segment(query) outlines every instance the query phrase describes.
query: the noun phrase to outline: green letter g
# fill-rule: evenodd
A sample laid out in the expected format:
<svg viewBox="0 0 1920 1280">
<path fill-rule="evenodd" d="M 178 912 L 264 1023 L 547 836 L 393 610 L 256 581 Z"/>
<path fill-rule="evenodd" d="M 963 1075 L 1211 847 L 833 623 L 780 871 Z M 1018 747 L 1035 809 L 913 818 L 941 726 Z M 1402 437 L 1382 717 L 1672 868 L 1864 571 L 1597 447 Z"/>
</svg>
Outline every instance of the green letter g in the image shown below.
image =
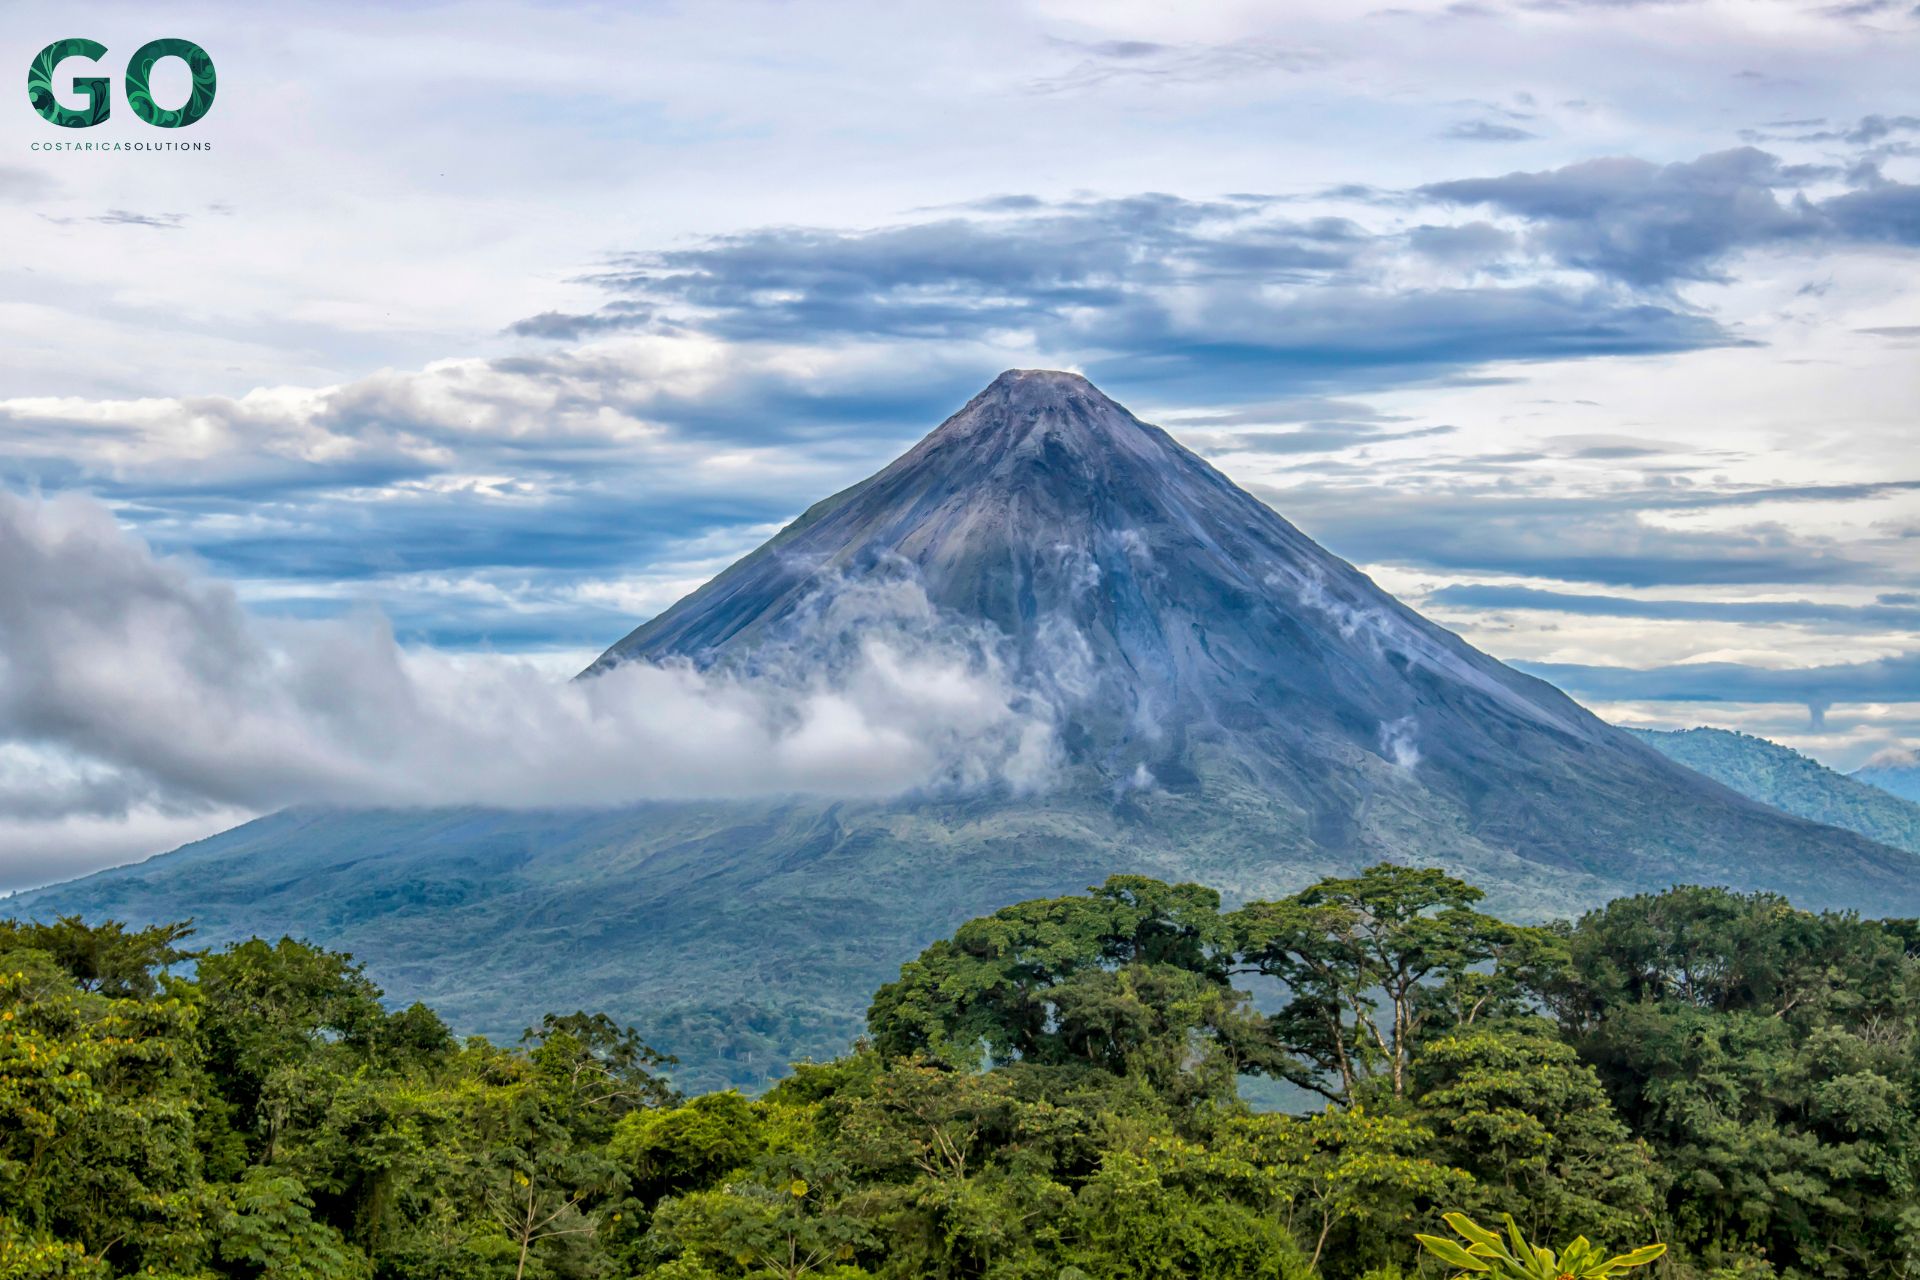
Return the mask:
<svg viewBox="0 0 1920 1280">
<path fill-rule="evenodd" d="M 42 50 L 30 64 L 28 83 L 30 101 L 35 110 L 51 123 L 68 128 L 85 128 L 104 122 L 110 115 L 109 81 L 103 77 L 75 77 L 72 82 L 73 91 L 87 95 L 88 103 L 77 111 L 61 106 L 54 93 L 53 77 L 59 64 L 68 57 L 100 58 L 107 51 L 104 45 L 86 38 L 70 38 L 56 41 Z"/>
</svg>

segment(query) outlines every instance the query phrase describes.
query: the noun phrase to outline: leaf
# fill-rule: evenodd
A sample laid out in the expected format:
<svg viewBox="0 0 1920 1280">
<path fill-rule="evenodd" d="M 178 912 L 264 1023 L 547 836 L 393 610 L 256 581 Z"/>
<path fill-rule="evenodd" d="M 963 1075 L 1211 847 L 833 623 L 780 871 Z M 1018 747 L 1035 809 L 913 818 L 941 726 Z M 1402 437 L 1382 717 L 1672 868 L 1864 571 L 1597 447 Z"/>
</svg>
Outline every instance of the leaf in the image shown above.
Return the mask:
<svg viewBox="0 0 1920 1280">
<path fill-rule="evenodd" d="M 1500 1240 L 1497 1234 L 1482 1226 L 1463 1213 L 1454 1212 L 1443 1215 L 1443 1220 L 1457 1234 L 1476 1244 L 1499 1248 Z"/>
<path fill-rule="evenodd" d="M 1664 1255 L 1667 1251 L 1667 1244 L 1657 1243 L 1635 1249 L 1627 1253 L 1610 1258 L 1603 1265 L 1603 1274 L 1609 1274 L 1613 1271 L 1624 1270 L 1645 1265 Z"/>
<path fill-rule="evenodd" d="M 1493 1270 L 1489 1264 L 1470 1254 L 1455 1242 L 1438 1237 L 1424 1234 L 1416 1234 L 1416 1239 L 1427 1249 L 1449 1265 L 1468 1271 L 1487 1272 Z"/>
<path fill-rule="evenodd" d="M 1533 1251 L 1511 1214 L 1504 1214 L 1504 1218 L 1508 1236 L 1515 1260 L 1529 1260 L 1533 1255 Z"/>
</svg>

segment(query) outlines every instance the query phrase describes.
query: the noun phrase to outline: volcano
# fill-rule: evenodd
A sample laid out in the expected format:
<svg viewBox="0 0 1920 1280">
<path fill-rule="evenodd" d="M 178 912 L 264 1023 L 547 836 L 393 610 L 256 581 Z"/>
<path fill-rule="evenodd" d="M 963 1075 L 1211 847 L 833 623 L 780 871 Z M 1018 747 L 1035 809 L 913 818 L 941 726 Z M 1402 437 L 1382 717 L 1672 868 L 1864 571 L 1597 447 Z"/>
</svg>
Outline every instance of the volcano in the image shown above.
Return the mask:
<svg viewBox="0 0 1920 1280">
<path fill-rule="evenodd" d="M 1205 882 L 1236 898 L 1286 892 L 1320 876 L 1387 860 L 1442 866 L 1487 888 L 1495 909 L 1537 918 L 1684 881 L 1779 891 L 1803 905 L 1920 912 L 1920 864 L 1912 855 L 1759 805 L 1679 765 L 1410 610 L 1175 441 L 1070 372 L 1009 370 L 914 448 L 872 477 L 815 505 L 767 543 L 608 649 L 580 678 L 592 680 L 627 661 L 751 669 L 771 651 L 787 662 L 816 640 L 823 596 L 863 582 L 908 582 L 940 620 L 991 637 L 1013 681 L 1051 721 L 1059 758 L 1048 786 L 928 790 L 892 800 L 657 803 L 611 811 L 286 811 L 139 865 L 17 897 L 16 909 L 145 920 L 194 917 L 210 939 L 287 931 L 356 952 L 394 996 L 430 1001 L 464 1029 L 514 1033 L 549 1009 L 607 1008 L 683 1059 L 688 1085 L 758 1084 L 796 1053 L 832 1054 L 857 1030 L 866 995 L 923 945 L 964 919 L 1024 897 L 1076 890 L 1120 870 Z"/>
</svg>

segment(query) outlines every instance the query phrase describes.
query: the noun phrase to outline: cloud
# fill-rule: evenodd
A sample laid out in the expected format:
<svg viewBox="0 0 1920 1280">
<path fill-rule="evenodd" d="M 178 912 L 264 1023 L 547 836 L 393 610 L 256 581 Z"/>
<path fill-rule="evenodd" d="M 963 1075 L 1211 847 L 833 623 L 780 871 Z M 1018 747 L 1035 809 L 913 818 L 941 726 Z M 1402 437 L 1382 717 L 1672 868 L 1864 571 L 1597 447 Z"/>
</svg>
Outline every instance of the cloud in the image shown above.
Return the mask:
<svg viewBox="0 0 1920 1280">
<path fill-rule="evenodd" d="M 1736 508 L 1776 502 L 1860 500 L 1913 487 L 1888 484 L 1666 488 L 1633 486 L 1592 493 L 1515 492 L 1510 485 L 1471 483 L 1416 490 L 1377 484 L 1315 483 L 1284 488 L 1254 485 L 1255 491 L 1323 544 L 1350 560 L 1451 571 L 1488 571 L 1624 587 L 1884 582 L 1897 574 L 1850 548 L 1798 534 L 1778 522 L 1759 522 L 1743 527 L 1704 529 L 1655 524 L 1646 517 L 1658 511 Z"/>
<path fill-rule="evenodd" d="M 152 229 L 175 230 L 180 228 L 185 220 L 184 215 L 173 213 L 146 214 L 120 209 L 110 209 L 104 214 L 81 217 L 71 216 L 39 215 L 46 220 L 61 225 L 72 225 L 83 222 L 111 226 L 132 226 Z"/>
<path fill-rule="evenodd" d="M 1612 285 L 1533 279 L 1490 285 L 1482 270 L 1514 242 L 1510 233 L 1484 222 L 1378 233 L 1342 216 L 1290 217 L 1283 202 L 1255 195 L 1204 202 L 1147 193 L 1125 198 L 1050 202 L 1000 199 L 962 215 L 874 229 L 767 228 L 712 238 L 688 248 L 627 255 L 588 279 L 612 295 L 604 309 L 572 315 L 547 311 L 513 326 L 523 336 L 584 339 L 615 328 L 699 334 L 728 343 L 787 343 L 817 348 L 838 342 L 987 343 L 1030 350 L 1043 363 L 1076 365 L 1127 389 L 1175 385 L 1217 401 L 1293 387 L 1386 385 L 1486 363 L 1688 351 L 1742 341 L 1707 316 L 1664 300 L 1641 299 Z M 1410 254 L 1422 260 L 1418 283 L 1399 276 Z"/>
<path fill-rule="evenodd" d="M 1080 56 L 1074 66 L 1066 71 L 1033 79 L 1026 87 L 1030 93 L 1045 95 L 1077 93 L 1123 82 L 1131 87 L 1209 84 L 1240 77 L 1277 72 L 1294 74 L 1315 69 L 1327 63 L 1325 53 L 1268 39 L 1250 37 L 1222 42 L 1173 45 L 1158 42 L 1126 39 L 1094 41 L 1052 40 L 1055 47 Z"/>
<path fill-rule="evenodd" d="M 1594 159 L 1550 170 L 1433 183 L 1419 189 L 1426 197 L 1455 204 L 1488 206 L 1528 221 L 1527 241 L 1539 254 L 1561 263 L 1639 286 L 1663 285 L 1675 280 L 1723 280 L 1722 261 L 1740 249 L 1786 243 L 1920 245 L 1920 187 L 1889 181 L 1817 201 L 1800 194 L 1783 201 L 1776 192 L 1796 189 L 1812 175 L 1783 165 L 1778 156 L 1746 146 L 1667 165 L 1626 157 Z"/>
<path fill-rule="evenodd" d="M 99 224 L 137 226 L 156 229 L 178 229 L 184 221 L 184 215 L 172 213 L 144 214 L 120 209 L 110 209 L 107 213 L 88 219 Z"/>
<path fill-rule="evenodd" d="M 18 816 L 0 810 L 0 894 L 39 886 L 136 860 L 204 838 L 243 823 L 255 815 L 248 810 L 212 808 L 184 816 L 139 808 L 115 816 L 93 817 L 83 813 L 63 816 Z"/>
<path fill-rule="evenodd" d="M 1009 362 L 1001 352 L 952 343 L 905 361 L 886 343 L 854 343 L 795 362 L 785 350 L 648 335 L 604 341 L 592 349 L 434 362 L 422 370 L 384 371 L 336 386 L 262 388 L 240 396 L 195 395 L 124 400 L 41 397 L 0 401 L 0 489 L 92 492 L 163 552 L 191 551 L 224 575 L 241 579 L 246 598 L 273 614 L 336 615 L 349 597 L 377 601 L 409 641 L 518 648 L 603 643 L 664 602 L 658 592 L 692 587 L 796 513 L 803 498 L 837 491 L 915 440 Z"/>
<path fill-rule="evenodd" d="M 1902 745 L 1885 747 L 1865 761 L 1864 768 L 1880 768 L 1907 769 L 1920 768 L 1920 749 Z"/>
<path fill-rule="evenodd" d="M 1816 725 L 1831 706 L 1843 703 L 1920 702 L 1920 653 L 1905 653 L 1873 661 L 1813 667 L 1779 669 L 1724 662 L 1702 662 L 1650 668 L 1639 668 L 1556 663 L 1516 662 L 1512 665 L 1548 681 L 1579 698 L 1660 702 L 1792 703 L 1806 705 Z"/>
<path fill-rule="evenodd" d="M 1409 246 L 1413 252 L 1440 262 L 1471 265 L 1494 262 L 1510 254 L 1517 246 L 1517 238 L 1510 232 L 1483 220 L 1461 224 L 1416 226 L 1407 233 Z"/>
<path fill-rule="evenodd" d="M 1488 142 L 1514 142 L 1530 140 L 1539 137 L 1536 133 L 1514 126 L 1479 120 L 1456 123 L 1445 130 L 1441 136 L 1456 140 Z"/>
<path fill-rule="evenodd" d="M 1455 428 L 1444 424 L 1404 431 L 1389 431 L 1364 423 L 1329 422 L 1314 424 L 1289 431 L 1179 432 L 1183 443 L 1205 454 L 1251 453 L 1273 455 L 1303 455 L 1333 453 L 1369 445 L 1426 438 L 1454 433 Z"/>
<path fill-rule="evenodd" d="M 402 650 L 382 618 L 368 614 L 321 622 L 259 620 L 242 610 L 230 588 L 129 538 L 100 504 L 72 496 L 43 502 L 0 494 L 0 811 L 15 821 L 66 822 L 156 811 L 179 815 L 325 801 L 365 805 L 485 804 L 542 807 L 621 804 L 648 799 L 794 794 L 885 795 L 916 789 L 1028 788 L 1044 784 L 1053 760 L 1051 709 L 1011 685 L 992 636 L 938 617 L 912 581 L 823 587 L 814 599 L 807 638 L 761 651 L 751 674 L 630 662 L 596 678 L 565 682 L 527 661 Z"/>
<path fill-rule="evenodd" d="M 1587 616 L 1668 620 L 1702 620 L 1767 624 L 1825 624 L 1850 628 L 1890 628 L 1920 630 L 1920 601 L 1909 593 L 1885 593 L 1872 605 L 1829 604 L 1803 600 L 1767 601 L 1652 600 L 1554 591 L 1527 587 L 1477 583 L 1448 585 L 1427 594 L 1428 604 L 1478 609 L 1521 609 L 1561 612 Z"/>
</svg>

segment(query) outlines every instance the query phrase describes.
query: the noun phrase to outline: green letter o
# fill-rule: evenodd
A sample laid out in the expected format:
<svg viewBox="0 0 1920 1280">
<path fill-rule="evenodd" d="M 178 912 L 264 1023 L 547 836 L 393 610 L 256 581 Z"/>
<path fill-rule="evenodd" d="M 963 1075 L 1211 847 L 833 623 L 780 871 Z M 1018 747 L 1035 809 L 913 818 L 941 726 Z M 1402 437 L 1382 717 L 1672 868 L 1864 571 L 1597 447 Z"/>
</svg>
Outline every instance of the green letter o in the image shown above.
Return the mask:
<svg viewBox="0 0 1920 1280">
<path fill-rule="evenodd" d="M 195 123 L 207 113 L 214 101 L 216 82 L 214 65 L 204 50 L 190 41 L 174 38 L 163 38 L 149 42 L 136 51 L 129 64 L 125 81 L 128 102 L 134 113 L 151 125 L 170 128 L 184 127 Z M 179 57 L 187 63 L 192 79 L 192 88 L 187 103 L 176 109 L 162 108 L 153 101 L 149 89 L 149 79 L 154 66 L 165 57 Z"/>
</svg>

